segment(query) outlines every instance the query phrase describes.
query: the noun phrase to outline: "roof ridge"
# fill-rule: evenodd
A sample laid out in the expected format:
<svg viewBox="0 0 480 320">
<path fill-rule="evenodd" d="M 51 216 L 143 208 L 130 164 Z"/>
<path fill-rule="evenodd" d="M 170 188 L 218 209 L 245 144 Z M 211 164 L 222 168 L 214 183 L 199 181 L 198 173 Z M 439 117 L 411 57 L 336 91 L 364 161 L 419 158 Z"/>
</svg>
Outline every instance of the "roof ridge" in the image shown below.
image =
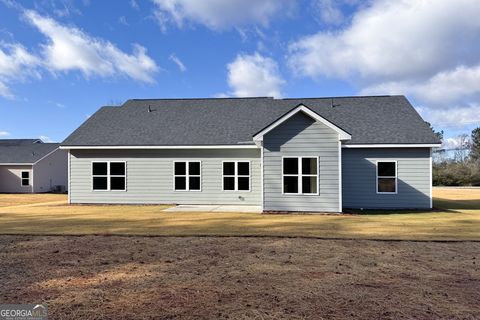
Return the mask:
<svg viewBox="0 0 480 320">
<path fill-rule="evenodd" d="M 127 102 L 130 101 L 158 101 L 179 100 L 209 100 L 234 99 L 274 99 L 274 97 L 264 96 L 260 96 L 256 97 L 252 96 L 253 97 L 218 97 L 204 98 L 206 97 L 200 98 L 151 98 L 147 98 L 141 99 L 137 98 L 133 99 L 128 99 Z"/>
<path fill-rule="evenodd" d="M 289 98 L 275 99 L 278 100 L 301 100 L 316 99 L 314 100 L 323 99 L 342 98 L 376 98 L 395 97 L 402 97 L 405 95 L 362 95 L 354 96 L 356 95 L 353 95 L 349 96 L 336 96 L 320 97 L 316 97 L 296 98 Z"/>
<path fill-rule="evenodd" d="M 377 98 L 400 97 L 404 97 L 404 95 L 347 95 L 345 96 L 335 96 L 313 97 L 299 97 L 281 98 L 277 98 L 270 96 L 260 96 L 238 97 L 206 97 L 184 98 L 138 98 L 128 99 L 123 105 L 127 104 L 130 101 L 173 101 L 212 100 L 237 100 L 246 99 L 244 100 L 253 99 L 258 99 L 281 100 L 310 100 L 333 99 L 360 98 Z M 107 107 L 115 107 L 113 106 L 104 106 Z"/>
</svg>

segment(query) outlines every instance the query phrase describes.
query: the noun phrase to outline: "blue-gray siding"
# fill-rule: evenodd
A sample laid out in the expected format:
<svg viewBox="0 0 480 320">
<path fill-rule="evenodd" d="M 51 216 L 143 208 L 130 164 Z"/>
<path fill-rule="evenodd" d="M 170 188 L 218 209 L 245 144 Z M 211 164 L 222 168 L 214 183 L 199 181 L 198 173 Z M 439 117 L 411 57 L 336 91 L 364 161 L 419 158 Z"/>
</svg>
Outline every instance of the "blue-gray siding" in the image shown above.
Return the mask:
<svg viewBox="0 0 480 320">
<path fill-rule="evenodd" d="M 260 149 L 235 149 L 233 150 L 71 150 L 70 163 L 70 199 L 72 203 L 140 203 L 151 204 L 164 203 L 187 204 L 228 204 L 261 205 L 261 186 Z M 92 191 L 91 162 L 104 160 L 113 161 L 127 161 L 127 191 Z M 251 164 L 251 192 L 245 191 L 239 192 L 222 190 L 222 160 L 249 160 Z M 202 182 L 201 191 L 173 191 L 173 162 L 182 160 L 197 160 L 201 161 Z"/>
<path fill-rule="evenodd" d="M 386 149 L 367 148 L 365 149 L 342 149 L 342 162 L 343 208 L 430 208 L 430 169 L 430 149 L 426 148 L 406 148 Z M 397 194 L 376 194 L 376 160 L 396 160 L 398 173 L 397 175 L 398 183 L 398 190 Z"/>
<path fill-rule="evenodd" d="M 264 210 L 271 211 L 296 211 L 339 212 L 339 134 L 332 129 L 302 113 L 298 113 L 264 136 Z M 282 195 L 282 156 L 319 156 L 319 195 Z"/>
</svg>

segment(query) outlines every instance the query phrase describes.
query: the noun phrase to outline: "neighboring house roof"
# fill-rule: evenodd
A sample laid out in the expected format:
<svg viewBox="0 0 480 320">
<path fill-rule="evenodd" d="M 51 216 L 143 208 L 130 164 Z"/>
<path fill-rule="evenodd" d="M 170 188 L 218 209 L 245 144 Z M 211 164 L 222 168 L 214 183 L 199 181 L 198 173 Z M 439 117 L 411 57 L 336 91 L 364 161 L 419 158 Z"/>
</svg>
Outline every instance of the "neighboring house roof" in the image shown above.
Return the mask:
<svg viewBox="0 0 480 320">
<path fill-rule="evenodd" d="M 0 164 L 32 164 L 38 161 L 59 147 L 59 143 L 44 143 L 38 139 L 0 139 Z"/>
<path fill-rule="evenodd" d="M 41 139 L 0 139 L 0 146 L 15 146 L 26 145 L 30 145 L 34 143 L 43 143 Z"/>
<path fill-rule="evenodd" d="M 267 97 L 253 98 L 171 99 L 129 100 L 120 107 L 102 107 L 67 138 L 61 145 L 68 146 L 179 146 L 238 145 L 253 144 L 253 136 L 278 119 L 301 104 L 312 110 L 320 116 L 351 135 L 351 140 L 346 144 L 435 144 L 440 142 L 429 127 L 423 120 L 404 96 L 370 96 L 364 97 L 311 98 L 299 99 L 276 99 Z"/>
</svg>

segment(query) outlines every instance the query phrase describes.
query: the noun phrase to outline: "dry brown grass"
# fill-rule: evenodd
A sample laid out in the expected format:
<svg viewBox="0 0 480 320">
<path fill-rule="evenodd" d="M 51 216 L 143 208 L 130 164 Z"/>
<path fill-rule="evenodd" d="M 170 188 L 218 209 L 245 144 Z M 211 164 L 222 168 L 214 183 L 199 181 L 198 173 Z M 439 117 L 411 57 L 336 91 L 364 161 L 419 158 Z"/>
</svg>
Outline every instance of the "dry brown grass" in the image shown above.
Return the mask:
<svg viewBox="0 0 480 320">
<path fill-rule="evenodd" d="M 48 304 L 50 319 L 310 319 L 478 319 L 480 314 L 480 243 L 464 242 L 451 243 L 403 242 L 266 238 L 168 238 L 101 236 L 64 237 L 20 236 L 0 236 L 0 303 L 42 302 Z"/>
<path fill-rule="evenodd" d="M 182 213 L 161 211 L 167 206 L 135 206 L 115 205 L 109 206 L 93 205 L 39 204 L 0 208 L 0 234 L 38 234 L 42 235 L 55 234 L 113 234 L 136 235 L 189 236 L 294 236 L 332 238 L 378 239 L 435 240 L 480 240 L 480 189 L 434 189 L 436 211 L 418 212 L 379 212 L 357 215 L 301 215 L 281 214 L 277 215 L 246 213 L 186 212 Z"/>
<path fill-rule="evenodd" d="M 62 194 L 0 194 L 0 207 L 24 205 L 38 204 L 43 203 L 49 202 L 66 201 L 67 196 Z"/>
</svg>

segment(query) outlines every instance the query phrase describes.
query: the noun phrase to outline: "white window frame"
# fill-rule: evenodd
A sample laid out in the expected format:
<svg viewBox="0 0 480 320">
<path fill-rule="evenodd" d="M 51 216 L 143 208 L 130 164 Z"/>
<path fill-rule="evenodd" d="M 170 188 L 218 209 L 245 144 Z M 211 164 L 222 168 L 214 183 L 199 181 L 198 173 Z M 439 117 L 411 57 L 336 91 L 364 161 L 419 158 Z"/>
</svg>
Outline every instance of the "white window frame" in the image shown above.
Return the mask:
<svg viewBox="0 0 480 320">
<path fill-rule="evenodd" d="M 30 171 L 26 170 L 24 170 L 20 172 L 20 186 L 23 187 L 29 187 L 31 186 L 30 182 L 31 176 Z M 23 178 L 23 173 L 28 173 L 28 178 Z M 28 180 L 28 184 L 27 185 L 23 185 L 23 180 Z"/>
<path fill-rule="evenodd" d="M 125 161 L 119 161 L 111 160 L 101 161 L 97 160 L 99 161 L 92 161 L 91 164 L 91 190 L 95 192 L 126 192 L 127 190 L 127 162 Z M 110 163 L 124 163 L 125 169 L 125 174 L 123 175 L 111 175 L 110 172 Z M 125 180 L 125 186 L 123 190 L 119 189 L 111 190 L 111 177 L 123 177 Z M 107 163 L 107 175 L 94 175 L 93 172 L 93 167 L 94 163 Z M 107 189 L 94 189 L 94 182 L 93 184 L 94 177 L 106 177 L 107 179 Z"/>
<path fill-rule="evenodd" d="M 251 167 L 251 161 L 249 160 L 226 160 L 222 161 L 222 191 L 225 192 L 251 192 L 251 182 L 252 184 L 251 172 L 252 168 Z M 239 190 L 238 187 L 238 178 L 242 178 L 240 177 L 246 178 L 244 177 L 249 177 L 248 190 Z M 249 165 L 249 171 L 248 175 L 239 175 L 238 172 L 238 163 L 248 163 Z M 224 182 L 224 178 L 226 178 L 227 177 L 233 177 L 234 179 L 234 190 L 225 190 Z M 234 163 L 234 175 L 224 175 L 224 164 L 227 163 Z"/>
<path fill-rule="evenodd" d="M 297 195 L 314 196 L 319 195 L 319 172 L 320 174 L 319 156 L 282 156 L 281 169 L 281 175 L 282 195 Z M 302 177 L 317 177 L 317 189 L 316 193 L 302 193 L 303 187 L 303 181 Z M 305 158 L 315 158 L 317 162 L 317 174 L 303 174 L 302 161 Z M 284 189 L 284 177 L 297 177 L 298 185 L 298 193 L 286 193 Z M 297 159 L 298 163 L 298 174 L 284 174 L 284 159 Z"/>
<path fill-rule="evenodd" d="M 173 191 L 176 192 L 201 192 L 202 190 L 202 161 L 198 160 L 175 160 L 173 163 Z M 186 189 L 184 190 L 177 190 L 175 187 L 175 178 L 177 177 L 185 177 L 186 179 Z M 200 189 L 198 190 L 190 190 L 189 179 L 191 177 L 196 177 L 200 178 Z M 200 169 L 200 174 L 198 175 L 193 175 L 189 173 L 189 163 L 199 163 Z M 175 164 L 177 163 L 185 163 L 185 175 L 176 175 L 175 172 Z"/>
<path fill-rule="evenodd" d="M 385 159 L 381 160 L 376 160 L 376 181 L 375 188 L 376 194 L 397 194 L 398 192 L 398 165 L 397 160 L 388 160 Z M 378 189 L 378 179 L 381 178 L 394 178 L 395 180 L 395 192 L 379 192 Z M 391 163 L 391 162 L 395 163 L 395 176 L 379 176 L 378 173 L 378 164 L 381 163 Z"/>
</svg>

